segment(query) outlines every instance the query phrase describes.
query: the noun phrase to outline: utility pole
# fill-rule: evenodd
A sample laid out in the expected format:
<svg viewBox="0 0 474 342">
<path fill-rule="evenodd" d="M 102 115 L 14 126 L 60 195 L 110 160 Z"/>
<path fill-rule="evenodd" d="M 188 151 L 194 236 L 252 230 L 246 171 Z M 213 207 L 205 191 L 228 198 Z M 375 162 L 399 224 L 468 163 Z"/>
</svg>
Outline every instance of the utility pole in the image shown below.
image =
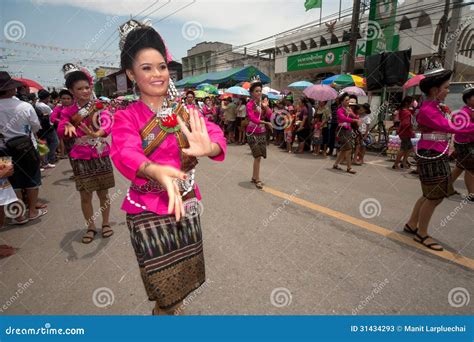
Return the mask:
<svg viewBox="0 0 474 342">
<path fill-rule="evenodd" d="M 355 66 L 356 51 L 357 45 L 357 40 L 359 31 L 360 9 L 361 4 L 361 0 L 354 0 L 353 5 L 353 11 L 351 27 L 351 36 L 349 53 L 347 67 L 347 72 L 353 73 Z"/>
<path fill-rule="evenodd" d="M 442 44 L 444 49 L 447 51 L 445 52 L 444 67 L 445 69 L 454 70 L 454 66 L 455 56 L 457 52 L 458 44 L 459 37 L 463 27 L 460 26 L 461 22 L 461 14 L 463 6 L 462 5 L 463 0 L 454 0 L 452 14 L 450 24 L 449 33 L 444 41 L 440 41 L 440 45 Z"/>
<path fill-rule="evenodd" d="M 440 21 L 441 31 L 440 39 L 440 43 L 438 49 L 438 53 L 442 61 L 444 61 L 444 50 L 445 48 L 444 43 L 446 39 L 446 35 L 448 28 L 448 22 L 450 6 L 450 0 L 445 0 L 444 14 L 443 15 Z"/>
</svg>

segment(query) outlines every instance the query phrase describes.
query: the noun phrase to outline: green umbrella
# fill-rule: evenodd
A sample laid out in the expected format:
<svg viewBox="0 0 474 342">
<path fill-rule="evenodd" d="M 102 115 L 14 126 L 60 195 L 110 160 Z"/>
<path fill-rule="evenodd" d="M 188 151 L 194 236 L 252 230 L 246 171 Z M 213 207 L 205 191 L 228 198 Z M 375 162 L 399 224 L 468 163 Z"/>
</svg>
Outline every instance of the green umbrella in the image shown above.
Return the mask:
<svg viewBox="0 0 474 342">
<path fill-rule="evenodd" d="M 194 92 L 196 98 L 203 98 L 211 96 L 206 92 L 201 90 L 200 90 L 198 90 Z"/>
<path fill-rule="evenodd" d="M 199 90 L 203 91 L 209 94 L 219 95 L 217 94 L 219 94 L 218 89 L 218 88 L 213 85 L 212 85 L 208 83 L 205 83 L 198 85 L 196 89 Z"/>
</svg>

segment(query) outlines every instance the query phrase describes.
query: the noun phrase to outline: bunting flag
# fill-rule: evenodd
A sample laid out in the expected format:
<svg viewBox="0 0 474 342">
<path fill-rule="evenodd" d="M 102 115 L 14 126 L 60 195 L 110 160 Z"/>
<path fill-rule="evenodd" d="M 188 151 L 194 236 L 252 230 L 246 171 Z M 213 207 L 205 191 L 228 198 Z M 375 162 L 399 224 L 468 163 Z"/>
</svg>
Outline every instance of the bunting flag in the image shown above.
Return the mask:
<svg viewBox="0 0 474 342">
<path fill-rule="evenodd" d="M 304 5 L 306 10 L 307 11 L 314 8 L 321 8 L 322 4 L 322 0 L 306 0 Z"/>
</svg>

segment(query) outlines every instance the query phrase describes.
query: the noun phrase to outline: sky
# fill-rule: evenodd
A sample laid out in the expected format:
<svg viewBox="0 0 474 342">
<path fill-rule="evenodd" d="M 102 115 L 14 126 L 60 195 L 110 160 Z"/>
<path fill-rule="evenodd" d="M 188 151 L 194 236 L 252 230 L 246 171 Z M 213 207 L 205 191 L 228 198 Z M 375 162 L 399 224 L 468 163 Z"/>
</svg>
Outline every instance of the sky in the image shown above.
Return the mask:
<svg viewBox="0 0 474 342">
<path fill-rule="evenodd" d="M 162 36 L 175 60 L 180 61 L 190 48 L 203 41 L 219 41 L 236 45 L 252 42 L 304 24 L 319 20 L 319 9 L 305 11 L 303 0 L 126 0 L 2 0 L 0 4 L 0 25 L 2 29 L 2 36 L 0 40 L 0 70 L 6 70 L 13 74 L 35 80 L 44 86 L 62 85 L 63 81 L 61 66 L 67 62 L 79 62 L 90 70 L 101 65 L 119 66 L 118 27 L 132 16 L 140 20 L 148 19 Z M 323 0 L 323 17 L 339 11 L 339 0 Z M 342 0 L 342 10 L 352 8 L 352 0 Z M 265 48 L 263 44 L 255 44 L 256 48 Z M 69 49 L 64 51 L 56 48 Z"/>
</svg>

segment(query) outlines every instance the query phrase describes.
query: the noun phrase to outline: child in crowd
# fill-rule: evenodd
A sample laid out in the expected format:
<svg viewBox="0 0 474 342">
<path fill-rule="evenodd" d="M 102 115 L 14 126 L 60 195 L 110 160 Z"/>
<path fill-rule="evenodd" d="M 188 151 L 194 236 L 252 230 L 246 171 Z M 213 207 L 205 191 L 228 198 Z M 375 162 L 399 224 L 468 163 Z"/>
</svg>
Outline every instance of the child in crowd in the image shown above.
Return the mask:
<svg viewBox="0 0 474 342">
<path fill-rule="evenodd" d="M 314 120 L 313 133 L 312 141 L 313 149 L 313 155 L 319 155 L 322 142 L 322 124 L 321 117 L 319 116 L 315 116 Z"/>
</svg>

